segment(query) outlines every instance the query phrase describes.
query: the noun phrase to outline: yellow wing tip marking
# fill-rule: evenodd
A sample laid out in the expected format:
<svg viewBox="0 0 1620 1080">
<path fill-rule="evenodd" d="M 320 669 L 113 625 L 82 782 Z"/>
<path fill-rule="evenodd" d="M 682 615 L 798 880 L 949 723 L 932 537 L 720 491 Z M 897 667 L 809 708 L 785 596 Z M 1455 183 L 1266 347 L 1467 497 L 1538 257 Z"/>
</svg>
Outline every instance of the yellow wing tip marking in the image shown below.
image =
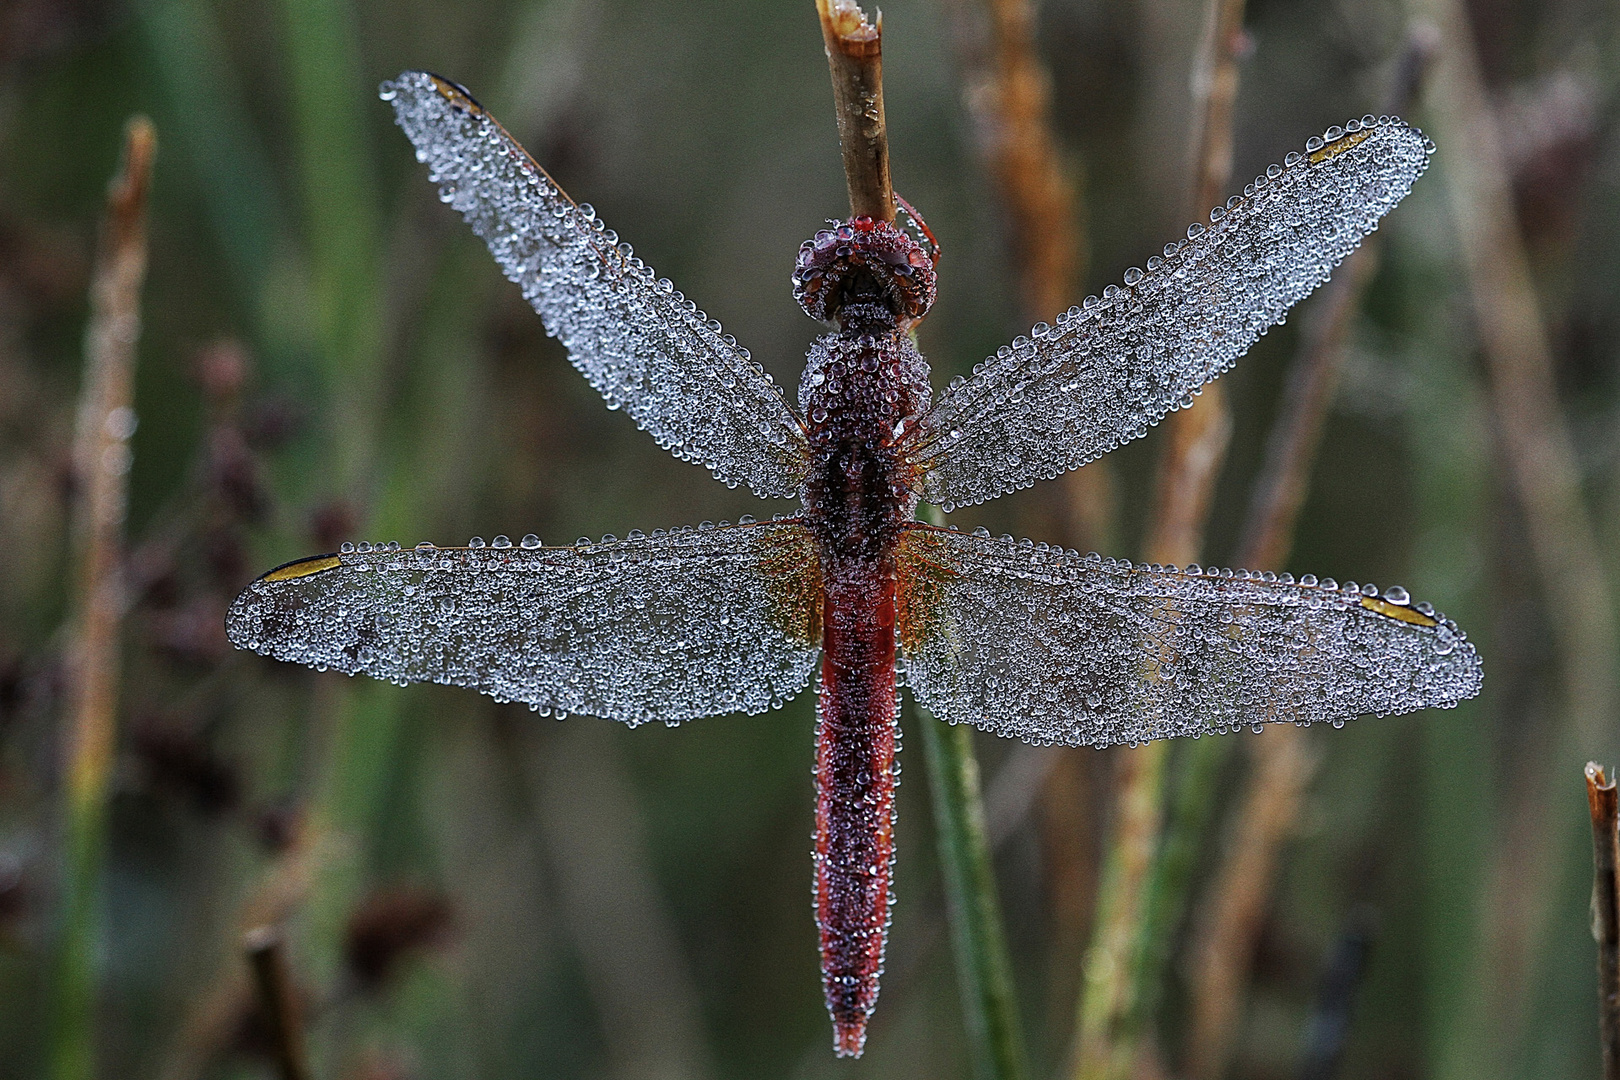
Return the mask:
<svg viewBox="0 0 1620 1080">
<path fill-rule="evenodd" d="M 1347 151 L 1371 136 L 1376 129 L 1372 127 L 1365 127 L 1359 131 L 1347 134 L 1339 139 L 1325 145 L 1309 154 L 1309 163 L 1314 164 L 1321 163 Z"/>
<path fill-rule="evenodd" d="M 1363 596 L 1360 602 L 1362 607 L 1375 613 L 1418 626 L 1431 627 L 1438 625 L 1438 621 L 1408 606 L 1394 604 L 1380 598 Z"/>
<path fill-rule="evenodd" d="M 324 555 L 299 560 L 285 564 L 264 574 L 261 580 L 267 582 L 279 582 L 299 579 L 328 571 L 342 565 L 340 557 L 333 555 Z"/>
<path fill-rule="evenodd" d="M 437 92 L 454 105 L 482 114 L 488 113 L 464 86 L 432 72 L 422 72 L 432 81 Z"/>
</svg>

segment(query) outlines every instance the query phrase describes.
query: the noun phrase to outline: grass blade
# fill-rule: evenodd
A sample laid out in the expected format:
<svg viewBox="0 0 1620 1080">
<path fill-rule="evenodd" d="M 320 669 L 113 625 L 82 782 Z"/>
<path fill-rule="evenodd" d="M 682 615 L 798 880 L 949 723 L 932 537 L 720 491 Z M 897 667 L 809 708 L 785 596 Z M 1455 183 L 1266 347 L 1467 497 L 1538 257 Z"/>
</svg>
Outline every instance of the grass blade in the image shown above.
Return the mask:
<svg viewBox="0 0 1620 1080">
<path fill-rule="evenodd" d="M 95 1017 L 97 936 L 101 917 L 100 890 L 106 806 L 114 757 L 120 674 L 120 635 L 124 609 L 122 550 L 130 457 L 128 441 L 134 429 L 133 379 L 147 257 L 146 211 L 156 140 L 151 122 L 139 116 L 127 124 L 122 165 L 111 186 L 91 284 L 85 374 L 73 451 L 75 470 L 82 488 L 74 527 L 79 580 L 69 679 L 62 926 L 56 979 L 50 1066 L 54 1080 L 87 1080 L 95 1074 Z"/>
<path fill-rule="evenodd" d="M 1023 1043 L 990 853 L 986 838 L 979 772 L 968 726 L 944 726 L 919 707 L 921 735 L 929 774 L 938 850 L 943 876 L 959 985 L 976 1074 L 982 1080 L 1015 1080 L 1026 1075 Z"/>
</svg>

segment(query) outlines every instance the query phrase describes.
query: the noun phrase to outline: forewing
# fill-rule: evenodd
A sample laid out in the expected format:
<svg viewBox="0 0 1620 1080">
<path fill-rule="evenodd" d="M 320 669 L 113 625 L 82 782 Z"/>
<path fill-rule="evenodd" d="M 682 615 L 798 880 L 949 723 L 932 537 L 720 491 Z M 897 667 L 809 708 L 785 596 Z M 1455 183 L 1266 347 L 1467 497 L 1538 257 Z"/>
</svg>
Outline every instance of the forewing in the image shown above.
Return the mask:
<svg viewBox="0 0 1620 1080">
<path fill-rule="evenodd" d="M 1317 139 L 1259 177 L 1206 228 L 1192 226 L 1188 241 L 1171 244 L 1142 271 L 1128 271 L 1125 284 L 1033 330 L 976 367 L 973 378 L 955 382 L 940 397 L 910 458 L 924 471 L 923 498 L 946 508 L 976 504 L 1077 467 L 1144 433 L 1170 411 L 1190 404 L 1199 388 L 1222 373 L 1294 304 L 1311 292 L 1405 194 L 1426 167 L 1433 146 L 1421 133 L 1396 120 L 1367 118 L 1327 143 Z"/>
<path fill-rule="evenodd" d="M 819 579 L 813 545 L 800 523 L 785 521 L 680 531 L 566 548 L 401 549 L 393 545 L 306 560 L 272 571 L 243 591 L 231 605 L 226 628 L 233 644 L 283 660 L 401 683 L 436 682 L 473 688 L 503 701 L 521 701 L 552 714 L 585 713 L 638 724 L 657 719 L 669 723 L 733 712 L 757 713 L 781 704 L 807 686 L 817 658 Z"/>
<path fill-rule="evenodd" d="M 1267 722 L 1342 722 L 1360 715 L 1403 713 L 1426 707 L 1449 707 L 1478 693 L 1482 676 L 1478 655 L 1453 622 L 1407 603 L 1402 590 L 1375 597 L 1350 585 L 1306 584 L 1243 572 L 1159 570 L 1033 544 L 918 526 L 908 531 L 901 547 L 902 607 L 903 678 L 918 699 L 941 719 L 1032 742 L 1098 746 L 1225 731 Z"/>
<path fill-rule="evenodd" d="M 541 317 L 548 332 L 565 344 L 572 362 L 615 410 L 621 407 L 662 446 L 682 459 L 702 464 L 728 485 L 744 484 L 762 497 L 796 496 L 808 461 L 803 426 L 768 375 L 719 326 L 647 267 L 597 219 L 589 206 L 576 205 L 488 113 L 460 88 L 428 73 L 408 72 L 381 87 L 445 201 L 461 213 Z"/>
</svg>

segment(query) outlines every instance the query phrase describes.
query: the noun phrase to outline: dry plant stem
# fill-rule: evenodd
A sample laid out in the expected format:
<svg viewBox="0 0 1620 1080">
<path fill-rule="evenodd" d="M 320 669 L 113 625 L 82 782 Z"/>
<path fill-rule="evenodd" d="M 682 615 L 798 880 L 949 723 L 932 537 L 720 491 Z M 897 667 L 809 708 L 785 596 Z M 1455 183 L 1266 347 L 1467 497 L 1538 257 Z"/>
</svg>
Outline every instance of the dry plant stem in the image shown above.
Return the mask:
<svg viewBox="0 0 1620 1080">
<path fill-rule="evenodd" d="M 1561 845 L 1546 842 L 1556 831 L 1560 761 L 1605 745 L 1616 713 L 1616 633 L 1611 589 L 1582 492 L 1577 456 L 1557 399 L 1551 349 L 1519 229 L 1492 105 L 1482 79 L 1466 10 L 1459 0 L 1411 0 L 1412 11 L 1438 26 L 1442 43 L 1427 97 L 1442 177 L 1448 186 L 1463 265 L 1472 298 L 1477 332 L 1489 375 L 1489 391 L 1500 444 L 1525 521 L 1558 652 L 1564 690 L 1559 729 L 1549 741 L 1548 765 L 1531 775 L 1522 805 L 1513 808 L 1511 838 L 1494 854 L 1485 895 L 1491 898 L 1480 961 L 1484 987 L 1481 1017 L 1488 1015 L 1494 1045 L 1515 1049 L 1527 1021 L 1530 988 L 1538 986 L 1539 945 L 1548 920 Z"/>
<path fill-rule="evenodd" d="M 156 140 L 151 122 L 138 116 L 126 126 L 122 165 L 110 188 L 91 284 L 85 373 L 73 450 L 74 468 L 82 492 L 74 523 L 74 550 L 78 577 L 65 716 L 66 746 L 63 920 L 51 1048 L 51 1074 L 59 1080 L 78 1080 L 94 1075 L 96 933 L 105 808 L 116 737 L 117 690 L 120 674 L 120 628 L 123 609 L 122 550 L 133 415 L 133 376 L 140 325 L 140 302 L 147 261 L 146 211 Z"/>
<path fill-rule="evenodd" d="M 1131 1075 L 1136 1054 L 1135 1033 L 1126 1028 L 1134 1019 L 1133 974 L 1148 880 L 1158 846 L 1162 817 L 1161 799 L 1166 755 L 1150 751 L 1164 744 L 1154 743 L 1128 751 L 1120 757 L 1113 833 L 1104 864 L 1091 947 L 1086 954 L 1079 1002 L 1072 1075 L 1078 1080 L 1113 1080 Z"/>
<path fill-rule="evenodd" d="M 891 183 L 882 87 L 881 14 L 875 25 L 868 22 L 855 0 L 816 0 L 830 68 L 840 141 L 852 215 L 893 222 L 897 213 Z"/>
<path fill-rule="evenodd" d="M 1086 254 L 1084 210 L 1076 170 L 1067 163 L 1051 127 L 1051 78 L 1037 51 L 1034 0 L 983 0 L 990 33 L 989 47 L 970 59 L 970 95 L 984 135 L 983 153 L 998 185 L 1010 228 L 1026 325 L 1049 319 L 1079 301 Z M 1052 945 L 1048 962 L 1059 1007 L 1067 1013 L 1089 928 L 1096 885 L 1095 818 L 1086 796 L 1093 782 L 1092 756 L 1070 749 L 1051 752 L 1040 789 L 1040 827 Z M 1105 458 L 1066 474 L 1050 496 L 1059 503 L 1067 546 L 1112 551 L 1116 519 L 1112 462 Z M 961 19 L 970 15 L 967 3 L 953 5 Z"/>
<path fill-rule="evenodd" d="M 194 1080 L 203 1075 L 236 1034 L 251 997 L 248 976 L 233 954 L 230 963 L 223 964 L 203 991 L 194 995 L 157 1075 L 162 1080 Z M 305 902 L 324 863 L 338 854 L 338 847 L 306 821 L 298 826 L 289 844 L 264 873 L 261 881 L 246 898 L 232 927 L 232 952 L 245 931 L 240 929 L 283 924 Z"/>
<path fill-rule="evenodd" d="M 1078 282 L 1085 260 L 1080 204 L 1072 171 L 1067 168 L 1050 129 L 1051 80 L 1036 51 L 1034 36 L 1034 6 L 1031 0 L 985 0 L 993 37 L 993 60 L 987 101 L 988 157 L 997 177 L 1013 229 L 1022 296 L 1028 318 L 1048 320 L 1077 301 Z"/>
<path fill-rule="evenodd" d="M 1620 869 L 1620 832 L 1620 804 L 1615 783 L 1607 778 L 1602 767 L 1590 762 L 1584 767 L 1590 812 L 1593 846 L 1594 880 L 1592 897 L 1593 931 L 1598 947 L 1599 1030 L 1604 1080 L 1620 1080 L 1620 897 L 1617 893 L 1617 873 Z"/>
<path fill-rule="evenodd" d="M 1210 908 L 1192 945 L 1191 1026 L 1187 1044 L 1187 1074 L 1196 1080 L 1221 1076 L 1228 1060 L 1245 998 L 1246 978 L 1285 841 L 1300 810 L 1315 766 L 1302 731 L 1292 726 L 1273 726 L 1248 745 L 1255 762 L 1237 813 L 1231 844 L 1209 890 Z M 1297 518 L 1305 498 L 1325 419 L 1335 394 L 1349 330 L 1364 293 L 1377 270 L 1379 246 L 1375 235 L 1353 254 L 1329 282 L 1315 307 L 1277 412 L 1236 558 L 1245 568 L 1280 569 L 1291 551 Z M 1387 112 L 1406 111 L 1436 47 L 1431 34 L 1415 32 L 1406 45 Z"/>
<path fill-rule="evenodd" d="M 1149 895 L 1147 885 L 1160 843 L 1167 743 L 1159 742 L 1124 750 L 1113 837 L 1105 859 L 1097 922 L 1088 954 L 1076 1028 L 1075 1077 L 1088 1079 L 1123 1076 L 1136 1059 L 1136 976 Z M 1219 382 L 1207 387 L 1197 403 L 1168 417 L 1169 443 L 1161 458 L 1155 507 L 1146 548 L 1148 561 L 1183 565 L 1197 559 L 1211 495 L 1227 445 L 1231 424 Z M 1224 192 L 1231 169 L 1232 106 L 1238 83 L 1238 58 L 1242 43 L 1243 0 L 1209 0 L 1205 38 L 1199 53 L 1199 76 L 1195 83 L 1194 215 L 1200 219 Z"/>
<path fill-rule="evenodd" d="M 243 948 L 252 973 L 259 1009 L 268 1029 L 280 1080 L 309 1080 L 300 1012 L 292 982 L 281 933 L 273 925 L 251 929 L 244 937 Z"/>
<path fill-rule="evenodd" d="M 1224 1074 L 1245 1005 L 1248 973 L 1270 899 L 1281 848 L 1296 819 L 1317 761 L 1299 728 L 1275 724 L 1256 738 L 1251 778 L 1239 811 L 1233 840 L 1208 891 L 1212 910 L 1197 939 L 1192 952 L 1191 1020 L 1185 1074 L 1192 1080 L 1214 1080 Z"/>
<path fill-rule="evenodd" d="M 1298 514 L 1308 492 L 1310 475 L 1326 418 L 1337 389 L 1346 338 L 1366 287 L 1378 266 L 1377 236 L 1368 237 L 1323 289 L 1305 331 L 1305 341 L 1291 369 L 1268 442 L 1235 559 L 1242 567 L 1279 570 L 1290 554 Z"/>
<path fill-rule="evenodd" d="M 1210 384 L 1191 408 L 1179 410 L 1167 418 L 1171 441 L 1161 458 L 1155 508 L 1145 554 L 1149 561 L 1184 565 L 1198 558 L 1211 497 L 1230 435 L 1230 418 L 1221 382 Z M 1238 60 L 1243 43 L 1243 0 L 1210 0 L 1195 82 L 1195 149 L 1191 215 L 1200 221 L 1225 194 L 1232 166 L 1232 113 L 1239 80 Z"/>
</svg>

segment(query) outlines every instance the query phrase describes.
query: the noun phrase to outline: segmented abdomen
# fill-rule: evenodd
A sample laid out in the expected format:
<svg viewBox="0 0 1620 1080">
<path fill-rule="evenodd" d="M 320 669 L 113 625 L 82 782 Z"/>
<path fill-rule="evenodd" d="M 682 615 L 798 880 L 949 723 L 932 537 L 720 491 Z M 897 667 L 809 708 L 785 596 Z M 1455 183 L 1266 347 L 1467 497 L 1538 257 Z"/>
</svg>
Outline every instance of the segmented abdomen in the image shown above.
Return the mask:
<svg viewBox="0 0 1620 1080">
<path fill-rule="evenodd" d="M 877 999 L 890 908 L 894 835 L 895 766 L 898 734 L 895 670 L 895 582 L 892 558 L 827 568 L 823 621 L 824 660 L 818 707 L 816 766 L 815 896 L 826 1001 L 835 1026 L 835 1051 L 841 1056 L 859 1055 L 864 1044 L 867 1020 Z"/>
</svg>

